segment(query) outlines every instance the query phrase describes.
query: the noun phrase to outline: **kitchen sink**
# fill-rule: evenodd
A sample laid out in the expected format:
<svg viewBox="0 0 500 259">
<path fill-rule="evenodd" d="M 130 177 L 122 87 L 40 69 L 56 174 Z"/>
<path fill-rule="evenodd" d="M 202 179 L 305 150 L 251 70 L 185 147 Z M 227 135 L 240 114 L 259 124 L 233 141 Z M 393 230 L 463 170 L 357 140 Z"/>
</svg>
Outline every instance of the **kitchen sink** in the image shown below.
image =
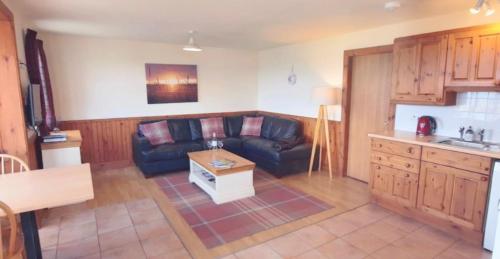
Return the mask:
<svg viewBox="0 0 500 259">
<path fill-rule="evenodd" d="M 436 143 L 454 146 L 460 147 L 467 148 L 482 150 L 487 151 L 500 152 L 500 144 L 494 143 L 483 142 L 467 141 L 456 138 L 450 138 L 448 139 L 436 141 Z"/>
</svg>

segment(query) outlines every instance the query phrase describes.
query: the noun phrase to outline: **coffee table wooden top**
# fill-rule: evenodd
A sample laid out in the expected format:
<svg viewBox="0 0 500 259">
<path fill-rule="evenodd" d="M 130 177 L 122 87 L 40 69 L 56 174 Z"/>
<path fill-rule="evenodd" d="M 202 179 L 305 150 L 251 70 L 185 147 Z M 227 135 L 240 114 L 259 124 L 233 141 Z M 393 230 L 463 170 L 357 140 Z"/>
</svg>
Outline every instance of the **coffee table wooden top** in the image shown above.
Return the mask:
<svg viewBox="0 0 500 259">
<path fill-rule="evenodd" d="M 209 150 L 188 153 L 189 158 L 202 166 L 213 174 L 217 176 L 225 175 L 229 174 L 236 173 L 243 171 L 252 170 L 255 168 L 255 163 L 223 149 L 215 151 Z M 236 163 L 230 168 L 217 168 L 209 164 L 213 161 L 214 157 L 217 159 L 226 159 L 234 161 Z"/>
</svg>

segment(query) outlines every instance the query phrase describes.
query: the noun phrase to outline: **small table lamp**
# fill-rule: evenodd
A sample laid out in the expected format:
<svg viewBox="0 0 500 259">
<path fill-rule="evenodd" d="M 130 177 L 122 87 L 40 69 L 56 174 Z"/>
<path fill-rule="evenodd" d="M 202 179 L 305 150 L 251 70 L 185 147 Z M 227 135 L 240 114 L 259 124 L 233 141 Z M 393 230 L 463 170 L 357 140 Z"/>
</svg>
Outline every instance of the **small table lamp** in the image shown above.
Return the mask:
<svg viewBox="0 0 500 259">
<path fill-rule="evenodd" d="M 320 133 L 322 124 L 323 124 L 326 143 L 328 165 L 328 169 L 330 178 L 331 180 L 333 176 L 332 171 L 331 150 L 330 143 L 330 137 L 328 121 L 328 105 L 336 105 L 340 104 L 341 98 L 341 88 L 328 87 L 319 87 L 313 89 L 312 96 L 312 102 L 317 105 L 319 105 L 319 109 L 318 114 L 316 121 L 316 125 L 314 130 L 314 134 L 312 150 L 309 168 L 308 175 L 311 176 L 314 160 L 316 153 L 316 147 L 318 143 L 318 138 L 321 138 L 320 143 L 320 163 L 319 168 L 321 168 L 321 150 L 322 136 Z"/>
</svg>

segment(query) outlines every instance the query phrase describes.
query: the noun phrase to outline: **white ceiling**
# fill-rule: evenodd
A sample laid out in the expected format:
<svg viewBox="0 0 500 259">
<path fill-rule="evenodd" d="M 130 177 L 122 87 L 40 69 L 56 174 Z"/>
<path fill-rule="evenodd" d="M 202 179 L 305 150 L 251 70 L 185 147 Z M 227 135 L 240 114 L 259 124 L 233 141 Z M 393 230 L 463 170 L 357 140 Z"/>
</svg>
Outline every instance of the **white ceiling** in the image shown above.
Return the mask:
<svg viewBox="0 0 500 259">
<path fill-rule="evenodd" d="M 55 32 L 138 40 L 165 42 L 183 45 L 187 40 L 187 30 L 198 29 L 198 41 L 201 46 L 226 47 L 253 49 L 263 49 L 315 39 L 327 36 L 409 20 L 461 11 L 466 12 L 474 0 L 401 0 L 402 7 L 394 12 L 386 12 L 383 7 L 385 0 L 205 0 L 4 0 L 17 6 L 33 23 L 36 29 Z"/>
</svg>

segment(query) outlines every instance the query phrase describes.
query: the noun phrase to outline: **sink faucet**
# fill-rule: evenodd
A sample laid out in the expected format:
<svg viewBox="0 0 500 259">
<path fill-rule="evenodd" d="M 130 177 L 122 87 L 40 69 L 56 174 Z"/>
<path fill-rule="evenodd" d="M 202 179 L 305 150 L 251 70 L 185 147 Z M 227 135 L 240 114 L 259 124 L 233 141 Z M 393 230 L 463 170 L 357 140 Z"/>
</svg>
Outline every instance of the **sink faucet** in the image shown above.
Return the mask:
<svg viewBox="0 0 500 259">
<path fill-rule="evenodd" d="M 464 138 L 462 138 L 466 141 L 470 142 L 474 141 L 475 135 L 474 131 L 472 127 L 473 126 L 469 126 L 467 130 L 465 131 Z"/>
<path fill-rule="evenodd" d="M 484 141 L 485 129 L 481 129 L 478 133 L 478 134 L 480 138 L 480 142 L 483 143 Z"/>
<path fill-rule="evenodd" d="M 462 141 L 464 138 L 465 126 L 464 128 L 463 126 L 459 128 L 460 138 Z"/>
</svg>

